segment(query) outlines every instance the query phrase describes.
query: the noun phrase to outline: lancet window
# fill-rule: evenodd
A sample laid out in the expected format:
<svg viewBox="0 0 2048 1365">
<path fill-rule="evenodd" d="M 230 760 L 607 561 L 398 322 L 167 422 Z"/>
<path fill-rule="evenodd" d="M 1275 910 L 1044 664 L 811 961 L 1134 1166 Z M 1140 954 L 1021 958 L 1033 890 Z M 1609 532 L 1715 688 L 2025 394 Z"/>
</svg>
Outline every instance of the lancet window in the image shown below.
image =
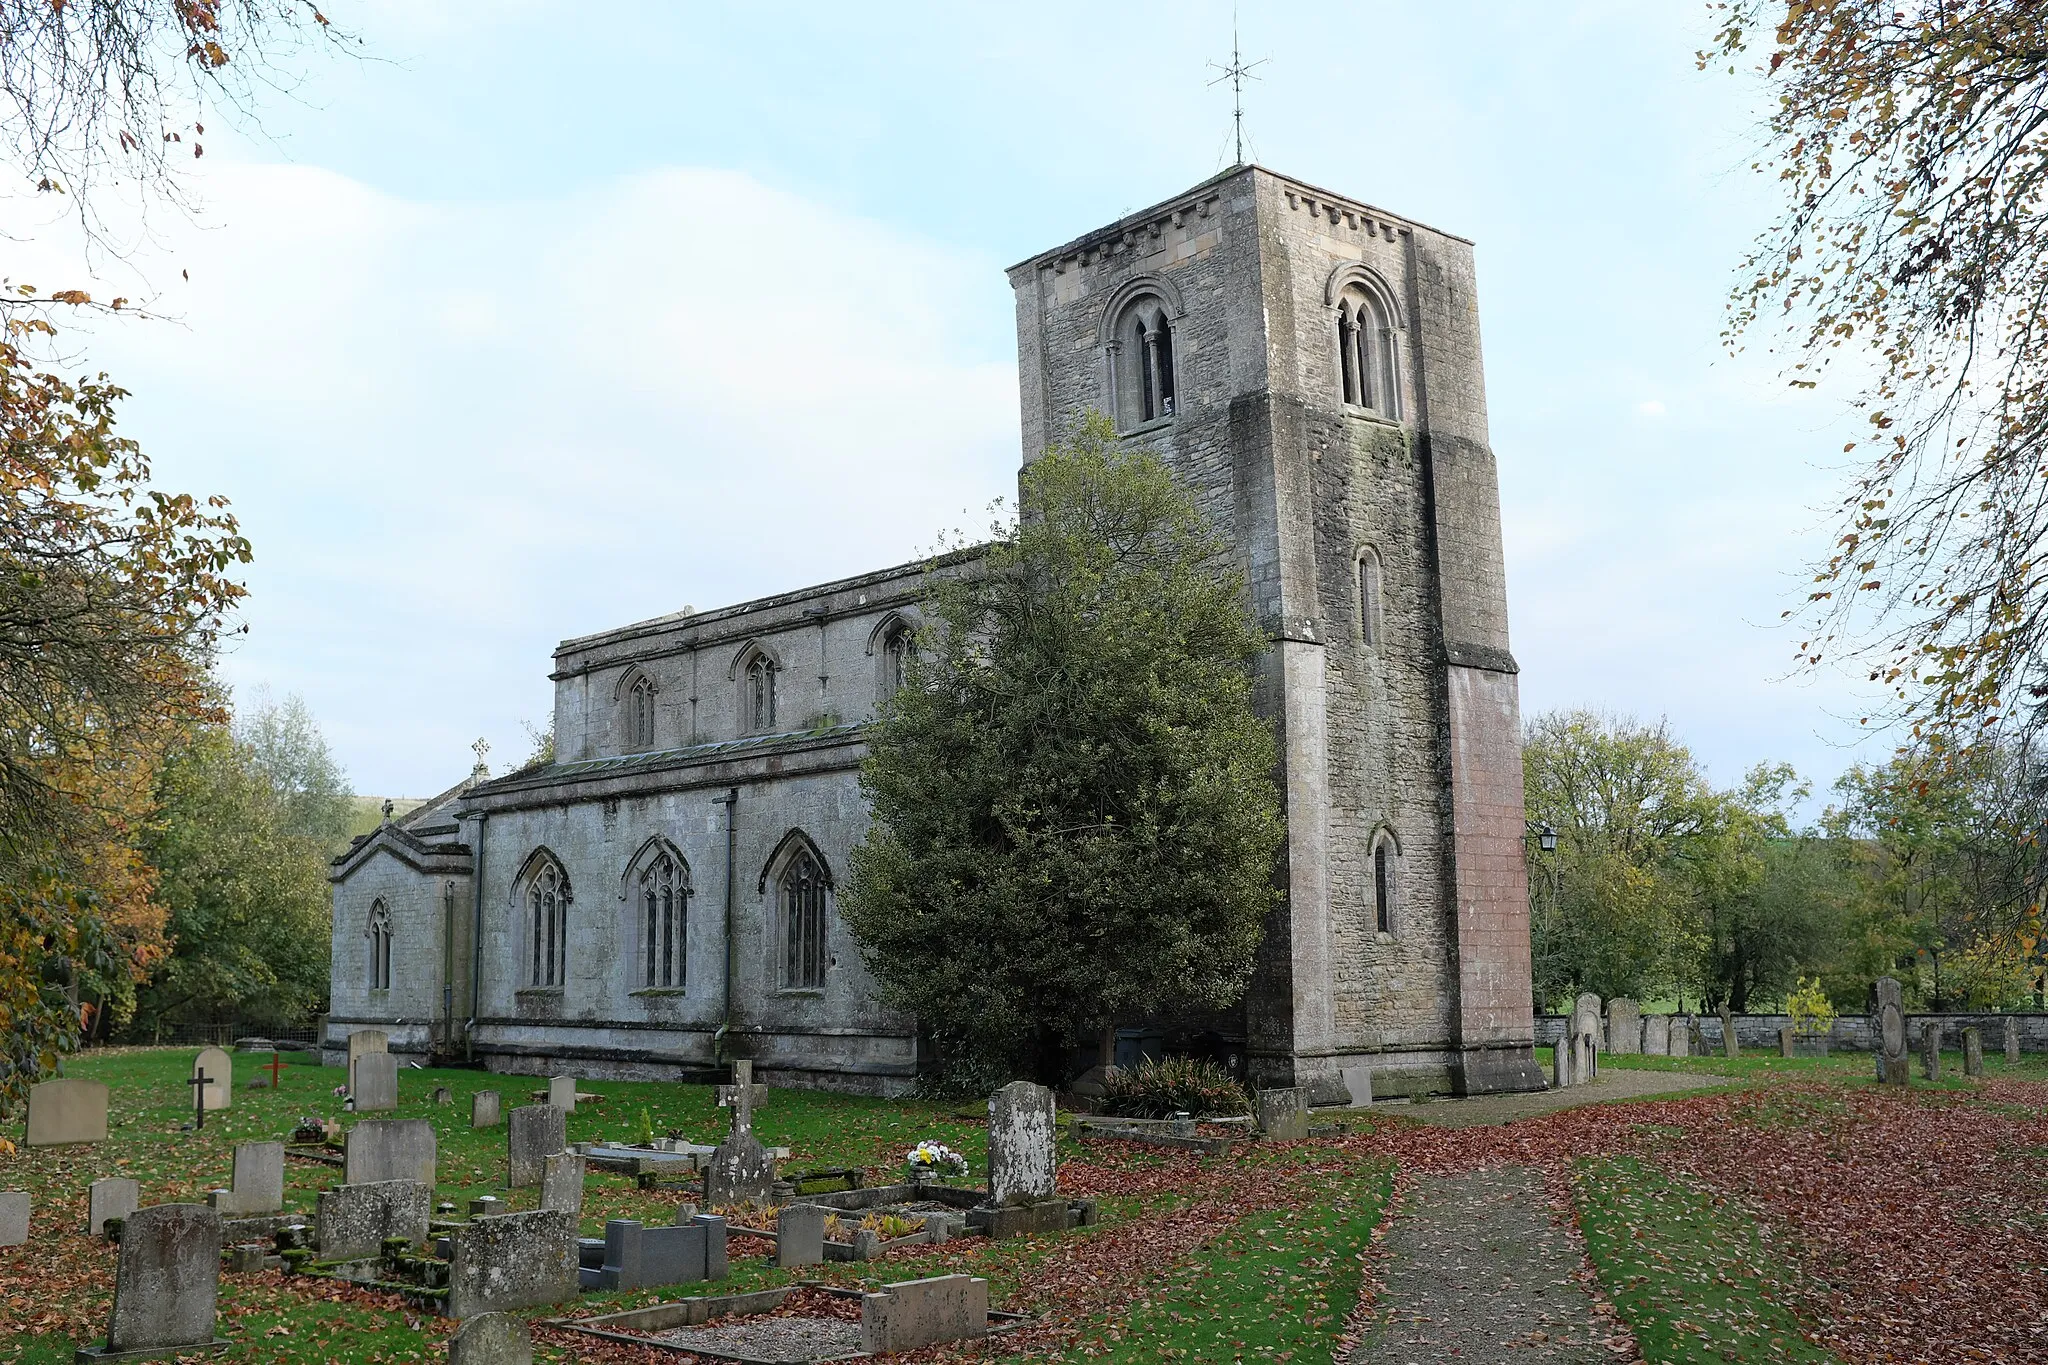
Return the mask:
<svg viewBox="0 0 2048 1365">
<path fill-rule="evenodd" d="M 656 854 L 640 872 L 636 887 L 642 944 L 642 984 L 652 988 L 673 988 L 685 985 L 687 942 L 686 908 L 689 889 L 687 869 L 675 855 L 665 850 Z"/>
<path fill-rule="evenodd" d="M 560 988 L 565 982 L 566 944 L 566 915 L 570 899 L 568 879 L 552 858 L 543 853 L 527 873 L 524 898 L 529 939 L 530 986 L 541 988 Z"/>
<path fill-rule="evenodd" d="M 372 990 L 389 990 L 392 979 L 392 948 L 393 934 L 388 906 L 381 898 L 372 903 L 366 933 L 369 941 L 369 985 Z"/>
</svg>

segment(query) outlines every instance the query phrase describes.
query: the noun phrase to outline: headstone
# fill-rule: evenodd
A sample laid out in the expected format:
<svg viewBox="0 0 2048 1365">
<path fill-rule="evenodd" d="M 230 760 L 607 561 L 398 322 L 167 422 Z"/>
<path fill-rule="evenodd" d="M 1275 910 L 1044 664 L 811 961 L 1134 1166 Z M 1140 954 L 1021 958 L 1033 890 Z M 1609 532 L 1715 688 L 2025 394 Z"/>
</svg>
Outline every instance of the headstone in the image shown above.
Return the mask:
<svg viewBox="0 0 2048 1365">
<path fill-rule="evenodd" d="M 1606 1051 L 1612 1055 L 1639 1054 L 1642 1050 L 1641 1015 L 1639 1005 L 1633 1000 L 1623 996 L 1609 1001 L 1607 1007 Z"/>
<path fill-rule="evenodd" d="M 537 1210 L 474 1220 L 451 1231 L 446 1314 L 460 1320 L 487 1313 L 573 1301 L 579 1289 L 576 1217 L 559 1210 Z"/>
<path fill-rule="evenodd" d="M 699 1216 L 686 1225 L 647 1227 L 635 1220 L 610 1220 L 606 1226 L 604 1262 L 595 1279 L 595 1287 L 604 1290 L 652 1288 L 700 1282 L 714 1277 L 711 1269 L 725 1265 L 725 1224 L 722 1218 Z M 714 1256 L 711 1243 L 718 1243 Z"/>
<path fill-rule="evenodd" d="M 1602 1001 L 1597 994 L 1587 992 L 1578 996 L 1574 1002 L 1571 1037 L 1574 1054 L 1572 1061 L 1573 1084 L 1583 1084 L 1592 1081 L 1597 1075 L 1597 1063 L 1604 1036 Z"/>
<path fill-rule="evenodd" d="M 1369 1107 L 1372 1103 L 1371 1069 L 1367 1067 L 1346 1067 L 1340 1069 L 1339 1074 L 1347 1094 L 1349 1104 L 1353 1107 Z"/>
<path fill-rule="evenodd" d="M 1795 1028 L 1789 1024 L 1778 1029 L 1778 1036 L 1781 1058 L 1792 1058 L 1795 1054 Z"/>
<path fill-rule="evenodd" d="M 1688 1023 L 1688 1048 L 1690 1055 L 1703 1057 L 1707 1055 L 1703 1023 L 1698 1016 L 1690 1016 Z"/>
<path fill-rule="evenodd" d="M 88 1236 L 101 1236 L 108 1219 L 124 1219 L 139 1207 L 139 1183 L 133 1179 L 121 1177 L 111 1177 L 92 1181 L 88 1193 Z"/>
<path fill-rule="evenodd" d="M 284 1145 L 280 1142 L 248 1142 L 235 1145 L 233 1159 L 232 1184 L 231 1189 L 212 1191 L 208 1204 L 225 1217 L 242 1217 L 280 1212 L 283 1207 Z"/>
<path fill-rule="evenodd" d="M 562 1210 L 580 1218 L 583 1201 L 586 1169 L 584 1158 L 580 1154 L 565 1151 L 550 1154 L 543 1158 L 540 1205 L 542 1209 Z"/>
<path fill-rule="evenodd" d="M 31 1086 L 29 1091 L 26 1145 L 33 1147 L 104 1141 L 107 1135 L 108 1087 L 100 1082 L 68 1078 L 57 1078 Z"/>
<path fill-rule="evenodd" d="M 319 1193 L 316 1216 L 318 1253 L 322 1260 L 362 1259 L 377 1256 L 386 1237 L 403 1237 L 414 1243 L 424 1242 L 428 1235 L 432 1204 L 431 1187 L 413 1181 L 389 1181 L 366 1184 L 343 1184 Z"/>
<path fill-rule="evenodd" d="M 437 1180 L 437 1136 L 429 1120 L 368 1120 L 355 1123 L 347 1132 L 344 1142 L 344 1180 L 352 1185 L 394 1181 L 411 1181 L 432 1186 Z"/>
<path fill-rule="evenodd" d="M 219 1047 L 210 1047 L 200 1051 L 189 1074 L 195 1078 L 203 1074 L 206 1078 L 202 1100 L 205 1111 L 211 1112 L 230 1108 L 232 1099 L 233 1066 L 232 1055 Z"/>
<path fill-rule="evenodd" d="M 1686 1015 L 1676 1015 L 1671 1018 L 1668 1039 L 1668 1056 L 1684 1057 L 1694 1054 L 1693 1039 L 1697 1029 L 1697 1021 Z"/>
<path fill-rule="evenodd" d="M 871 1354 L 909 1350 L 925 1346 L 983 1336 L 987 1331 L 988 1299 L 987 1280 L 964 1275 L 952 1275 L 886 1285 L 881 1291 L 862 1295 L 861 1349 Z"/>
<path fill-rule="evenodd" d="M 0 1191 L 0 1246 L 13 1246 L 25 1243 L 28 1237 L 31 1209 L 31 1197 L 26 1191 L 18 1190 Z"/>
<path fill-rule="evenodd" d="M 990 1203 L 1000 1206 L 1034 1202 L 1052 1197 L 1055 1191 L 1055 1100 L 1052 1090 L 1020 1079 L 998 1089 L 988 1102 L 988 1146 Z"/>
<path fill-rule="evenodd" d="M 1298 1141 L 1307 1138 L 1308 1112 L 1302 1104 L 1298 1090 L 1291 1087 L 1257 1091 L 1255 1101 L 1259 1130 L 1270 1141 Z"/>
<path fill-rule="evenodd" d="M 1873 1039 L 1877 1078 L 1880 1084 L 1906 1086 L 1909 1082 L 1909 1066 L 1907 1027 L 1904 1013 L 1902 988 L 1896 979 L 1886 976 L 1875 982 L 1876 1007 L 1873 1022 Z"/>
<path fill-rule="evenodd" d="M 432 1094 L 432 1103 L 437 1106 L 445 1106 L 452 1103 L 452 1092 L 447 1086 L 436 1087 Z"/>
<path fill-rule="evenodd" d="M 1939 1023 L 1934 1021 L 1924 1021 L 1921 1027 L 1920 1040 L 1921 1062 L 1925 1079 L 1939 1082 L 1941 1075 L 1940 1045 L 1941 1031 Z"/>
<path fill-rule="evenodd" d="M 563 1110 L 566 1115 L 576 1112 L 577 1079 L 569 1076 L 557 1076 L 549 1078 L 547 1103 Z"/>
<path fill-rule="evenodd" d="M 523 1319 L 508 1313 L 492 1312 L 475 1316 L 462 1323 L 450 1341 L 448 1365 L 532 1365 L 533 1355 L 529 1329 Z"/>
<path fill-rule="evenodd" d="M 2021 1039 L 2020 1020 L 2009 1015 L 2004 1022 L 2002 1031 L 2005 1060 L 2008 1065 L 2018 1065 L 2021 1061 Z"/>
<path fill-rule="evenodd" d="M 1671 1018 L 1667 1015 L 1647 1015 L 1642 1020 L 1643 1051 L 1645 1055 L 1658 1056 L 1668 1056 L 1670 1052 Z"/>
<path fill-rule="evenodd" d="M 1559 1038 L 1554 1048 L 1552 1089 L 1566 1089 L 1577 1083 L 1573 1061 L 1577 1052 L 1575 1040 L 1567 1034 Z"/>
<path fill-rule="evenodd" d="M 779 1210 L 777 1221 L 776 1266 L 790 1268 L 821 1264 L 824 1260 L 824 1229 L 832 1210 L 817 1205 L 788 1205 Z"/>
<path fill-rule="evenodd" d="M 493 1090 L 477 1091 L 472 1097 L 471 1128 L 485 1128 L 498 1126 L 501 1121 L 500 1094 Z"/>
<path fill-rule="evenodd" d="M 228 1255 L 226 1270 L 230 1273 L 243 1274 L 258 1273 L 264 1269 L 268 1249 L 264 1243 L 239 1243 L 227 1249 Z"/>
<path fill-rule="evenodd" d="M 223 1221 L 216 1211 L 196 1204 L 166 1204 L 139 1209 L 123 1222 L 117 1262 L 114 1298 L 105 1346 L 79 1351 L 80 1358 L 213 1346 Z"/>
<path fill-rule="evenodd" d="M 1983 1075 L 1984 1065 L 1981 1031 L 1975 1027 L 1967 1027 L 1963 1030 L 1964 1074 L 1969 1077 L 1979 1077 Z"/>
<path fill-rule="evenodd" d="M 347 1067 L 352 1075 L 355 1063 L 361 1056 L 371 1053 L 388 1053 L 388 1037 L 383 1031 L 371 1029 L 361 1029 L 348 1034 Z"/>
<path fill-rule="evenodd" d="M 543 1178 L 545 1157 L 566 1149 L 566 1113 L 550 1103 L 515 1107 L 510 1113 L 508 1127 L 508 1187 L 521 1188 L 538 1185 Z"/>
<path fill-rule="evenodd" d="M 468 1212 L 471 1217 L 496 1215 L 509 1211 L 510 1206 L 507 1202 L 495 1196 L 487 1195 L 469 1200 Z"/>
<path fill-rule="evenodd" d="M 1724 1057 L 1734 1059 L 1740 1057 L 1740 1045 L 1733 1013 L 1725 1003 L 1718 1009 L 1722 1033 L 1722 1047 Z"/>
<path fill-rule="evenodd" d="M 705 1169 L 706 1201 L 714 1207 L 745 1205 L 767 1205 L 772 1202 L 775 1173 L 775 1159 L 748 1130 L 732 1135 L 714 1151 Z"/>
<path fill-rule="evenodd" d="M 732 1109 L 731 1132 L 752 1131 L 752 1112 L 766 1103 L 769 1088 L 752 1082 L 752 1061 L 744 1059 L 733 1062 L 733 1084 L 718 1086 L 716 1093 L 717 1105 Z"/>
<path fill-rule="evenodd" d="M 398 1098 L 397 1078 L 398 1058 L 387 1052 L 369 1052 L 358 1058 L 351 1066 L 349 1092 L 355 1113 L 387 1112 L 396 1109 Z"/>
</svg>

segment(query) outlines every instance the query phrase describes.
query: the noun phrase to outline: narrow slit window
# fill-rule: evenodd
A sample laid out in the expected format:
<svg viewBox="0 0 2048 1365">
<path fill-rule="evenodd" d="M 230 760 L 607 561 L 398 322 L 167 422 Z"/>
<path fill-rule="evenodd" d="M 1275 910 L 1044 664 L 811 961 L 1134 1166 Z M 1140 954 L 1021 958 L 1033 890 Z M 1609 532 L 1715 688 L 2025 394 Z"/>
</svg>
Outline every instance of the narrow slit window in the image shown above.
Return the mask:
<svg viewBox="0 0 2048 1365">
<path fill-rule="evenodd" d="M 1368 549 L 1361 554 L 1358 564 L 1358 572 L 1361 638 L 1367 649 L 1376 650 L 1381 647 L 1383 628 L 1383 593 L 1380 561 L 1375 551 Z"/>
<path fill-rule="evenodd" d="M 1393 932 L 1393 919 L 1394 871 L 1389 842 L 1383 838 L 1376 844 L 1373 859 L 1374 899 L 1377 932 L 1389 934 Z"/>
<path fill-rule="evenodd" d="M 368 929 L 369 947 L 369 983 L 372 990 L 389 990 L 392 978 L 392 929 L 388 908 L 382 899 L 374 901 L 370 912 Z"/>
</svg>

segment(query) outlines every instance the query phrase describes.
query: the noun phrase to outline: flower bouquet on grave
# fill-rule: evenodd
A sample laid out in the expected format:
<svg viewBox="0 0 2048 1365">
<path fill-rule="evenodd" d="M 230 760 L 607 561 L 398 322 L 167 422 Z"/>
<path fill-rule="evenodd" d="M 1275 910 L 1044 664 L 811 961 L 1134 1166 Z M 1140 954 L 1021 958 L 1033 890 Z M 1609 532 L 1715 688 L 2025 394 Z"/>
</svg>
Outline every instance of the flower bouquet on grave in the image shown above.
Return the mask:
<svg viewBox="0 0 2048 1365">
<path fill-rule="evenodd" d="M 968 1172 L 968 1164 L 964 1156 L 936 1141 L 927 1140 L 921 1142 L 907 1153 L 904 1165 L 909 1184 L 922 1185 L 946 1178 L 964 1177 Z"/>
</svg>

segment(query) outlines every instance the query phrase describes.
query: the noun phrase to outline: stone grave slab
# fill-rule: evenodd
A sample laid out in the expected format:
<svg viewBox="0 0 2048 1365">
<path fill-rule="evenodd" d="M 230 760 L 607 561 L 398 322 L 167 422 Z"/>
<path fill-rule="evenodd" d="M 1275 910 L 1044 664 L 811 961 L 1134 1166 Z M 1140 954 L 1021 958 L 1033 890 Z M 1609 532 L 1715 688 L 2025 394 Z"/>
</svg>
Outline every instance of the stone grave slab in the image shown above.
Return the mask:
<svg viewBox="0 0 2048 1365">
<path fill-rule="evenodd" d="M 562 1210 L 536 1210 L 473 1220 L 450 1233 L 448 1315 L 459 1318 L 573 1301 L 579 1290 L 576 1218 Z"/>
<path fill-rule="evenodd" d="M 31 1197 L 26 1191 L 18 1190 L 0 1191 L 0 1246 L 20 1245 L 27 1241 L 31 1215 Z"/>
<path fill-rule="evenodd" d="M 231 1108 L 233 1084 L 233 1062 L 231 1053 L 217 1047 L 210 1047 L 201 1051 L 195 1059 L 190 1075 L 196 1077 L 203 1073 L 208 1079 L 203 1088 L 203 1108 L 208 1112 Z"/>
<path fill-rule="evenodd" d="M 508 1125 L 508 1187 L 523 1188 L 541 1184 L 544 1173 L 544 1160 L 548 1156 L 566 1149 L 566 1112 L 550 1103 L 515 1107 L 510 1113 Z"/>
<path fill-rule="evenodd" d="M 1670 1051 L 1671 1019 L 1669 1015 L 1647 1015 L 1642 1020 L 1642 1045 L 1644 1054 L 1655 1056 L 1668 1056 Z"/>
<path fill-rule="evenodd" d="M 1939 1081 L 1941 1077 L 1941 1065 L 1940 1052 L 1941 1030 L 1937 1022 L 1927 1021 L 1922 1024 L 1920 1038 L 1921 1063 L 1925 1078 L 1930 1081 Z"/>
<path fill-rule="evenodd" d="M 1975 1027 L 1966 1027 L 1963 1032 L 1964 1074 L 1970 1077 L 1981 1077 L 1984 1073 L 1984 1058 L 1981 1031 Z"/>
<path fill-rule="evenodd" d="M 75 1078 L 58 1078 L 31 1085 L 29 1093 L 26 1144 L 31 1147 L 50 1146 L 104 1141 L 107 1135 L 108 1087 L 102 1083 Z"/>
<path fill-rule="evenodd" d="M 951 1275 L 885 1285 L 881 1291 L 862 1295 L 861 1348 L 870 1353 L 901 1351 L 986 1335 L 988 1318 L 987 1280 L 965 1275 Z"/>
<path fill-rule="evenodd" d="M 1909 1084 L 1909 1065 L 1907 1026 L 1903 1008 L 1902 987 L 1896 979 L 1886 975 L 1875 982 L 1876 1005 L 1873 1024 L 1876 1077 L 1879 1083 L 1903 1086 Z"/>
<path fill-rule="evenodd" d="M 583 1202 L 586 1167 L 584 1158 L 576 1153 L 565 1151 L 550 1154 L 543 1158 L 540 1205 L 544 1209 L 561 1210 L 580 1217 Z"/>
<path fill-rule="evenodd" d="M 79 1350 L 78 1360 L 117 1359 L 125 1353 L 168 1352 L 177 1349 L 209 1349 L 227 1344 L 214 1338 L 223 1226 L 219 1214 L 203 1205 L 169 1204 L 141 1208 L 124 1221 L 117 1260 L 115 1289 L 106 1344 Z"/>
<path fill-rule="evenodd" d="M 397 1072 L 399 1058 L 387 1052 L 370 1052 L 356 1059 L 350 1069 L 349 1095 L 356 1113 L 387 1112 L 396 1109 L 398 1100 Z"/>
<path fill-rule="evenodd" d="M 107 1219 L 124 1219 L 139 1207 L 139 1185 L 136 1180 L 123 1177 L 108 1177 L 91 1182 L 88 1191 L 88 1236 L 102 1236 Z"/>
<path fill-rule="evenodd" d="M 604 1290 L 652 1288 L 700 1282 L 714 1278 L 713 1269 L 725 1265 L 725 1226 L 724 1219 L 700 1214 L 684 1225 L 647 1227 L 635 1220 L 609 1220 L 606 1226 L 604 1264 L 595 1277 L 595 1287 Z"/>
<path fill-rule="evenodd" d="M 1667 1055 L 1681 1057 L 1693 1055 L 1692 1042 L 1697 1030 L 1697 1023 L 1690 1016 L 1678 1015 L 1670 1019 Z"/>
<path fill-rule="evenodd" d="M 532 1365 L 533 1353 L 529 1329 L 523 1320 L 509 1313 L 491 1312 L 472 1317 L 462 1323 L 450 1341 L 448 1365 Z"/>
<path fill-rule="evenodd" d="M 1257 1091 L 1256 1107 L 1259 1129 L 1266 1138 L 1273 1141 L 1296 1141 L 1305 1139 L 1308 1134 L 1308 1113 L 1297 1090 L 1291 1087 Z"/>
<path fill-rule="evenodd" d="M 355 1063 L 361 1056 L 371 1053 L 388 1053 L 388 1035 L 381 1030 L 369 1029 L 360 1029 L 349 1033 L 347 1041 L 347 1066 L 352 1075 Z"/>
<path fill-rule="evenodd" d="M 1348 1103 L 1353 1107 L 1367 1107 L 1373 1103 L 1371 1076 L 1371 1069 L 1367 1067 L 1346 1067 L 1340 1069 L 1339 1075 L 1348 1097 Z"/>
<path fill-rule="evenodd" d="M 1053 1091 L 1021 1079 L 998 1089 L 988 1102 L 988 1141 L 990 1202 L 1000 1205 L 1034 1202 L 1054 1195 L 1056 1175 L 1055 1139 L 1056 1115 Z"/>
<path fill-rule="evenodd" d="M 786 1268 L 821 1264 L 824 1260 L 824 1231 L 832 1210 L 817 1205 L 788 1205 L 779 1210 L 777 1223 L 776 1266 Z"/>
<path fill-rule="evenodd" d="M 1616 1055 L 1638 1054 L 1642 1051 L 1641 1014 L 1638 1003 L 1626 997 L 1617 997 L 1607 1003 L 1606 1051 Z"/>
<path fill-rule="evenodd" d="M 367 1120 L 354 1123 L 344 1137 L 344 1182 L 351 1184 L 366 1184 L 393 1181 L 411 1181 L 431 1185 L 437 1180 L 437 1138 L 430 1120 Z"/>
<path fill-rule="evenodd" d="M 1778 1030 L 1779 1051 L 1781 1058 L 1790 1058 L 1795 1056 L 1795 1031 L 1792 1025 L 1785 1025 Z"/>
<path fill-rule="evenodd" d="M 245 1142 L 234 1148 L 231 1189 L 210 1192 L 208 1204 L 226 1217 L 244 1217 L 280 1212 L 283 1207 L 284 1173 L 284 1145 L 280 1142 Z"/>
<path fill-rule="evenodd" d="M 387 1181 L 362 1184 L 344 1184 L 319 1193 L 317 1202 L 316 1231 L 318 1256 L 323 1260 L 363 1259 L 379 1255 L 385 1237 L 403 1237 L 416 1244 L 426 1241 L 433 1202 L 431 1186 L 414 1181 Z"/>
<path fill-rule="evenodd" d="M 1728 1006 L 1724 1004 L 1719 1011 L 1723 1056 L 1731 1059 L 1740 1058 L 1740 1043 L 1734 1016 Z"/>
<path fill-rule="evenodd" d="M 472 1097 L 472 1107 L 471 1128 L 485 1128 L 498 1126 L 502 1122 L 500 1093 L 494 1090 L 477 1091 Z"/>
<path fill-rule="evenodd" d="M 738 1131 L 715 1150 L 705 1170 L 706 1199 L 713 1206 L 754 1204 L 764 1206 L 772 1202 L 775 1177 L 775 1158 L 749 1131 Z"/>
<path fill-rule="evenodd" d="M 1574 1061 L 1578 1050 L 1571 1037 L 1567 1035 L 1559 1039 L 1553 1049 L 1552 1089 L 1560 1089 L 1571 1087 L 1577 1083 Z"/>
<path fill-rule="evenodd" d="M 2021 1045 L 2022 1041 L 2020 1021 L 2009 1017 L 2003 1024 L 2002 1037 L 2005 1059 L 2008 1065 L 2018 1065 L 2021 1060 Z"/>
<path fill-rule="evenodd" d="M 577 1088 L 577 1079 L 570 1076 L 557 1076 L 549 1078 L 547 1103 L 563 1110 L 566 1115 L 576 1113 Z"/>
</svg>

